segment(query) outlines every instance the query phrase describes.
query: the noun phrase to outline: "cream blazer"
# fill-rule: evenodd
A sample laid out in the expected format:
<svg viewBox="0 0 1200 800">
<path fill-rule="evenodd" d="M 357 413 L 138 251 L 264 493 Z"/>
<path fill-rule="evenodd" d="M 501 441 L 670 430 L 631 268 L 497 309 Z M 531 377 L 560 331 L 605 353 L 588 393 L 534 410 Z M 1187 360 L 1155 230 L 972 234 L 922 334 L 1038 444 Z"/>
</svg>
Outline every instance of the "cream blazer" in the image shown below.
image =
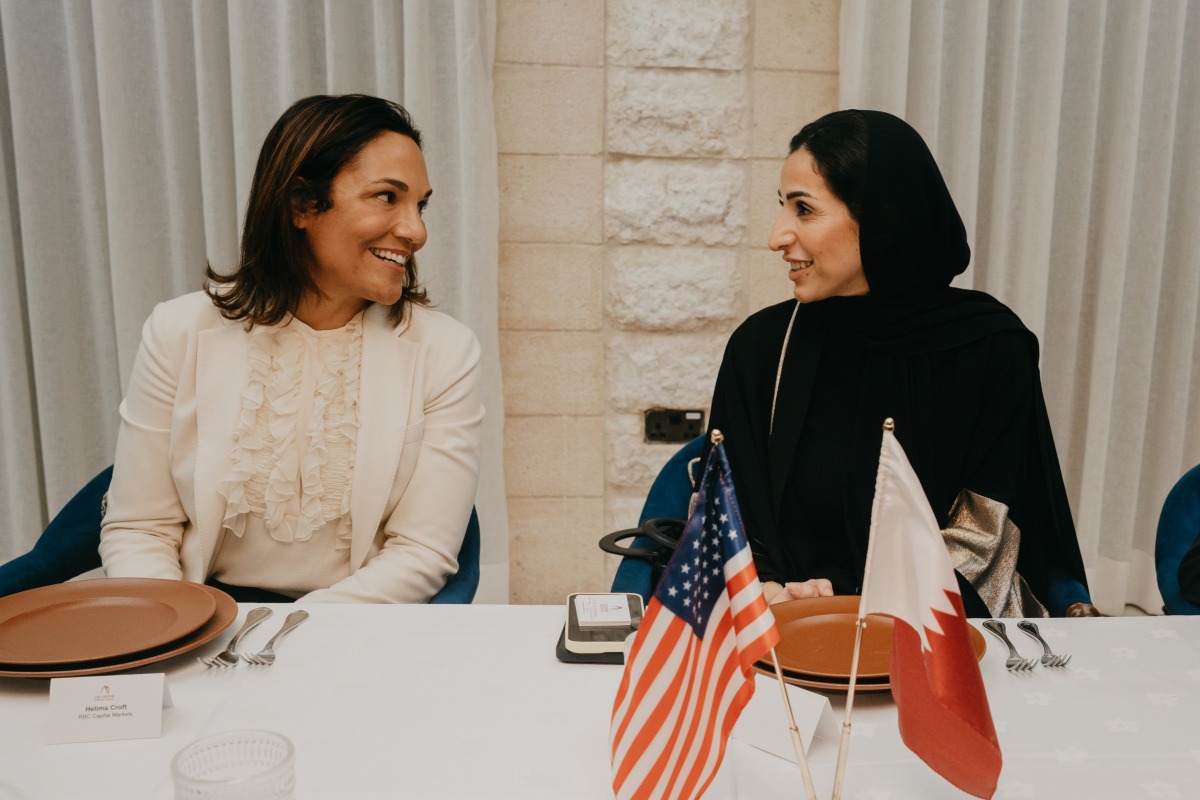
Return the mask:
<svg viewBox="0 0 1200 800">
<path fill-rule="evenodd" d="M 457 569 L 457 556 L 475 498 L 482 408 L 479 384 L 480 347 L 472 331 L 444 314 L 410 305 L 400 326 L 389 327 L 386 308 L 374 304 L 364 313 L 359 408 L 360 422 L 351 492 L 350 576 L 300 599 L 312 602 L 426 602 Z M 225 320 L 202 291 L 159 304 L 145 323 L 127 394 L 120 407 L 121 425 L 99 549 L 108 577 L 153 577 L 205 582 L 222 539 L 225 499 L 216 489 L 228 472 L 243 388 L 249 381 L 247 336 L 242 323 Z"/>
</svg>

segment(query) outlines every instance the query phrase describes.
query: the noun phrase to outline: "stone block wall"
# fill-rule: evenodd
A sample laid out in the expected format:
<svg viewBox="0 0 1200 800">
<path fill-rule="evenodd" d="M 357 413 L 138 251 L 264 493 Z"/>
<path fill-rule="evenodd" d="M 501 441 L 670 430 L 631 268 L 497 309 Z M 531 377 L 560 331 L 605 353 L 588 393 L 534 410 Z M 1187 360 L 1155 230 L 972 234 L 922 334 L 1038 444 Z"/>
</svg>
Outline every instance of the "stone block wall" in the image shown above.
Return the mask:
<svg viewBox="0 0 1200 800">
<path fill-rule="evenodd" d="M 511 600 L 523 603 L 560 603 L 570 591 L 606 591 L 617 563 L 595 545 L 603 533 L 635 524 L 648 487 L 677 446 L 644 443 L 642 411 L 656 407 L 707 408 L 725 340 L 748 313 L 791 296 L 782 261 L 764 244 L 778 209 L 776 189 L 787 140 L 803 123 L 837 107 L 838 0 L 498 0 L 495 99 L 500 160 L 501 246 L 501 353 L 506 402 L 505 463 L 510 519 Z"/>
</svg>

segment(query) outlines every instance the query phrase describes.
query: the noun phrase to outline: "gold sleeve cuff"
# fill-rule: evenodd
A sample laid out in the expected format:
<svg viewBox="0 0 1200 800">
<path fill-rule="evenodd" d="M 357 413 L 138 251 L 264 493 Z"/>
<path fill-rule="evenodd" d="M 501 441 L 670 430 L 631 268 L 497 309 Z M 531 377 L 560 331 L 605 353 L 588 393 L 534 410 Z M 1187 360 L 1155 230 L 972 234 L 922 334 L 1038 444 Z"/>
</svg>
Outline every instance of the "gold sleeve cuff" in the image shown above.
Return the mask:
<svg viewBox="0 0 1200 800">
<path fill-rule="evenodd" d="M 954 566 L 970 583 L 994 617 L 1049 617 L 1048 611 L 1034 595 L 1016 568 L 1022 533 L 1009 517 L 1009 508 L 1001 503 L 963 488 L 952 506 L 947 526 L 942 535 Z"/>
</svg>

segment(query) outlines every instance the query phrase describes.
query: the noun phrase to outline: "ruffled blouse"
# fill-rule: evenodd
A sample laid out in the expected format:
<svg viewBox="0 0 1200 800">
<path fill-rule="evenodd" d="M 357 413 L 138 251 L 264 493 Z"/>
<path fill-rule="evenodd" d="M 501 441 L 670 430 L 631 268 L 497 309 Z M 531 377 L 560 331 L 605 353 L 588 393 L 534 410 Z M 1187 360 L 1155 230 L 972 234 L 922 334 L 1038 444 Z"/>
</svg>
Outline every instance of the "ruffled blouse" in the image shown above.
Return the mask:
<svg viewBox="0 0 1200 800">
<path fill-rule="evenodd" d="M 308 542 L 316 531 L 332 526 L 334 550 L 349 550 L 352 536 L 350 509 L 355 453 L 359 424 L 359 398 L 362 345 L 362 314 L 340 329 L 317 331 L 294 318 L 284 326 L 257 326 L 248 334 L 249 380 L 241 395 L 241 410 L 234 437 L 230 470 L 217 488 L 227 501 L 223 522 L 225 533 L 240 538 L 260 526 L 277 543 Z"/>
</svg>

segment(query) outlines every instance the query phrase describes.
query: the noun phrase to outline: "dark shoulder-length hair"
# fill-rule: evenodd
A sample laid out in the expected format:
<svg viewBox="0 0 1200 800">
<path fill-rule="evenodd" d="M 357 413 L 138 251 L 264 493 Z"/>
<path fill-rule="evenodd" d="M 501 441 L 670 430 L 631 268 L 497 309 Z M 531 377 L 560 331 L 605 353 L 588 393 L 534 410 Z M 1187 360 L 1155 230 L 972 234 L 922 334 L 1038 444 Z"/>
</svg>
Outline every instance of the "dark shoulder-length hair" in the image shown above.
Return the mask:
<svg viewBox="0 0 1200 800">
<path fill-rule="evenodd" d="M 812 156 L 816 169 L 834 195 L 846 205 L 853 219 L 860 223 L 868 170 L 867 161 L 870 129 L 862 112 L 857 110 L 843 110 L 830 113 L 806 125 L 789 142 L 789 155 L 802 148 Z"/>
<path fill-rule="evenodd" d="M 421 148 L 421 135 L 407 111 L 395 102 L 359 94 L 335 96 L 318 95 L 301 99 L 285 111 L 266 136 L 258 158 L 246 210 L 239 262 L 229 274 L 219 274 L 209 264 L 205 291 L 226 319 L 245 321 L 248 328 L 256 324 L 273 325 L 296 312 L 303 294 L 320 292 L 308 269 L 308 247 L 304 232 L 294 225 L 295 213 L 310 208 L 322 213 L 332 207 L 329 190 L 335 177 L 374 138 L 387 131 L 405 134 Z M 393 326 L 401 321 L 407 304 L 429 305 L 427 294 L 418 284 L 415 259 L 410 257 L 406 267 L 402 297 L 390 308 L 388 316 Z"/>
</svg>

